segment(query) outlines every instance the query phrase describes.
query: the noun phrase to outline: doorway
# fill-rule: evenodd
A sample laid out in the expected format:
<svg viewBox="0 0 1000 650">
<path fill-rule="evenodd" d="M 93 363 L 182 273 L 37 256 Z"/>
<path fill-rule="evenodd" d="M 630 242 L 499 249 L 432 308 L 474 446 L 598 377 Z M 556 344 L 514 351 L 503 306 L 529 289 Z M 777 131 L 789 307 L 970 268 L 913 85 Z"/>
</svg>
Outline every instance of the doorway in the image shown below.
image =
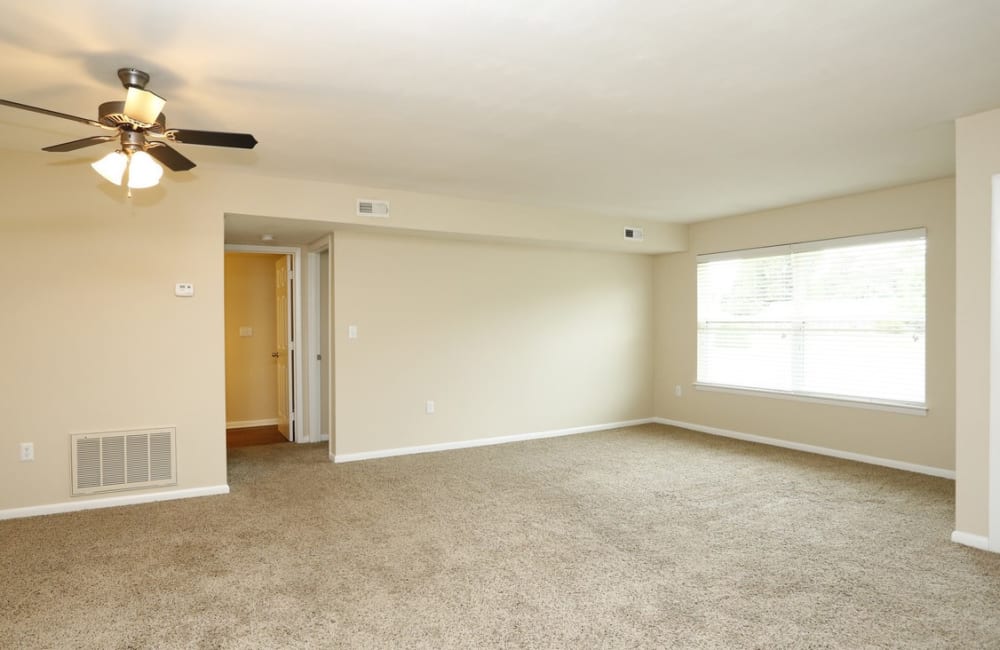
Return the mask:
<svg viewBox="0 0 1000 650">
<path fill-rule="evenodd" d="M 299 250 L 276 247 L 227 245 L 225 249 L 225 338 L 227 447 L 302 441 L 300 383 L 299 340 L 301 336 L 299 289 L 297 273 Z"/>
</svg>

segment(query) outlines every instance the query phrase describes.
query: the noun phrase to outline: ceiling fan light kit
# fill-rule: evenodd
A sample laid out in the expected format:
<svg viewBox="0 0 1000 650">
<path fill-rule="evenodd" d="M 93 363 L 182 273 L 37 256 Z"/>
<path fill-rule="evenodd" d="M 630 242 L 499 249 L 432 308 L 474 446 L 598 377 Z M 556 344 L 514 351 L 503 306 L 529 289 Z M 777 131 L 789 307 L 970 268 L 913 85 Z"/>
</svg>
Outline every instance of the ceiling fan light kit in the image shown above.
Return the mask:
<svg viewBox="0 0 1000 650">
<path fill-rule="evenodd" d="M 92 164 L 92 168 L 108 181 L 121 186 L 124 179 L 129 190 L 152 187 L 159 183 L 163 170 L 158 161 L 173 171 L 185 171 L 196 167 L 194 163 L 164 141 L 186 144 L 252 149 L 258 142 L 251 134 L 166 128 L 166 118 L 162 112 L 167 100 L 144 88 L 150 78 L 147 73 L 133 68 L 118 69 L 118 76 L 127 92 L 125 101 L 102 102 L 98 110 L 98 121 L 6 100 L 0 98 L 0 104 L 82 123 L 116 133 L 89 137 L 43 148 L 50 152 L 66 152 L 118 139 L 121 147 Z"/>
<path fill-rule="evenodd" d="M 127 186 L 132 189 L 140 189 L 156 186 L 163 174 L 163 168 L 155 162 L 153 158 L 147 153 L 143 151 L 137 151 L 131 155 L 128 168 L 128 177 Z"/>
<path fill-rule="evenodd" d="M 91 167 L 107 180 L 116 185 L 121 185 L 128 162 L 128 156 L 119 150 L 108 154 L 99 160 L 91 164 Z"/>
</svg>

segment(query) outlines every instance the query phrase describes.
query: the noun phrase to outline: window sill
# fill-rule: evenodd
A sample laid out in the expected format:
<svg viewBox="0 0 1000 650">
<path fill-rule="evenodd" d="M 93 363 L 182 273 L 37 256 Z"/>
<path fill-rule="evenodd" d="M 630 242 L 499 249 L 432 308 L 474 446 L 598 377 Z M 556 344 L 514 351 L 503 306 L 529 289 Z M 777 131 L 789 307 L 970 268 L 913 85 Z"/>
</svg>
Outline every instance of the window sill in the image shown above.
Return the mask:
<svg viewBox="0 0 1000 650">
<path fill-rule="evenodd" d="M 827 396 L 803 394 L 769 390 L 755 389 L 715 384 L 700 383 L 696 382 L 693 385 L 696 390 L 712 392 L 720 392 L 750 396 L 754 396 L 830 405 L 883 411 L 920 416 L 926 416 L 928 411 L 926 406 L 916 405 L 898 402 L 841 398 Z"/>
</svg>

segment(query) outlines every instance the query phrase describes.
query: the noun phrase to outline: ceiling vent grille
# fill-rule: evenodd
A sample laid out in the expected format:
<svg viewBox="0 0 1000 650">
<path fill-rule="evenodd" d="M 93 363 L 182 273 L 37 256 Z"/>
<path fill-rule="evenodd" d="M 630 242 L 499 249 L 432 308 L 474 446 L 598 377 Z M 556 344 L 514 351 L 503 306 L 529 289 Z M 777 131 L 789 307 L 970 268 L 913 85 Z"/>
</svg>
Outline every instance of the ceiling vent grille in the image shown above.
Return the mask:
<svg viewBox="0 0 1000 650">
<path fill-rule="evenodd" d="M 642 228 L 630 227 L 624 227 L 624 239 L 632 241 L 642 241 L 644 238 L 644 233 Z"/>
<path fill-rule="evenodd" d="M 364 199 L 358 199 L 357 204 L 357 216 L 362 217 L 370 217 L 389 218 L 389 202 L 387 201 Z"/>
<path fill-rule="evenodd" d="M 170 485 L 176 484 L 176 457 L 175 444 L 176 432 L 174 427 L 136 431 L 78 434 L 71 435 L 72 472 L 73 494 L 78 495 Z"/>
</svg>

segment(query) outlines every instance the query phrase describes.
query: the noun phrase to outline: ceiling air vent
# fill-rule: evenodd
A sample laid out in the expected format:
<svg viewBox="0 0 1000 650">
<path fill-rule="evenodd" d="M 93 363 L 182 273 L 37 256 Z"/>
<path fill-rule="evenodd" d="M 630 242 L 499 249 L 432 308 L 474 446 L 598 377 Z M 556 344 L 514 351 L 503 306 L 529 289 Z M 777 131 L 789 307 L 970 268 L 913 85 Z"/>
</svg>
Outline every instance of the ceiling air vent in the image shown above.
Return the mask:
<svg viewBox="0 0 1000 650">
<path fill-rule="evenodd" d="M 362 217 L 374 217 L 385 218 L 389 217 L 389 202 L 385 201 L 364 199 L 358 199 L 357 204 L 357 216 Z"/>
<path fill-rule="evenodd" d="M 642 228 L 628 227 L 624 227 L 624 240 L 641 241 L 644 239 L 644 234 Z"/>
</svg>

